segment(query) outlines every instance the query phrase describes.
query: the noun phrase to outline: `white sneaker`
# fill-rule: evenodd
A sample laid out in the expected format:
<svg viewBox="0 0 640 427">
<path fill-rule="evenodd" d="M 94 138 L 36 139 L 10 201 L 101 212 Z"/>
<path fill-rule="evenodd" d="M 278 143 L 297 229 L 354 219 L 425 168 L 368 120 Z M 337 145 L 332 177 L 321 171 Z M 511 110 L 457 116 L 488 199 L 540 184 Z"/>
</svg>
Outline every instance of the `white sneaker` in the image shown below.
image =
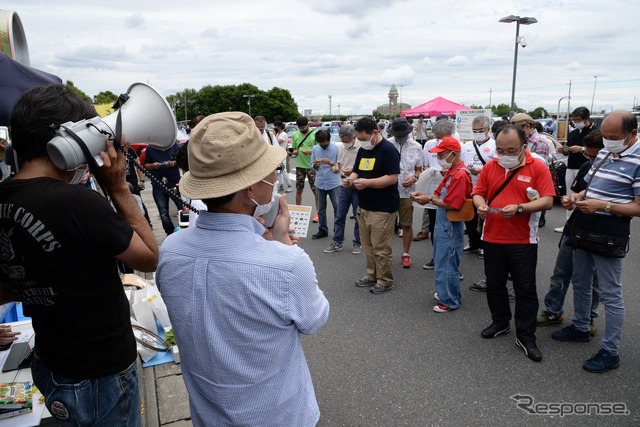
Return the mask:
<svg viewBox="0 0 640 427">
<path fill-rule="evenodd" d="M 558 228 L 554 228 L 554 232 L 562 233 L 564 229 L 564 227 L 556 227 Z"/>
<path fill-rule="evenodd" d="M 360 245 L 356 244 L 354 244 L 352 252 L 354 254 L 361 254 L 362 250 Z"/>
</svg>

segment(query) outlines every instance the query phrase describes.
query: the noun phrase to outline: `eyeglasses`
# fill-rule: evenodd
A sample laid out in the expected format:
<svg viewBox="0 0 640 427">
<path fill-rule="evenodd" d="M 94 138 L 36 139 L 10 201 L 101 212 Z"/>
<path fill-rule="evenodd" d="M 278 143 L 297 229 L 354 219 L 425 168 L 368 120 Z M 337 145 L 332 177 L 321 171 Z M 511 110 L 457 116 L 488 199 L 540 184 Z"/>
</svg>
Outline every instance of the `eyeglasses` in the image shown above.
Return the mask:
<svg viewBox="0 0 640 427">
<path fill-rule="evenodd" d="M 280 164 L 282 165 L 280 165 L 274 170 L 277 172 L 282 172 L 284 169 L 284 165 Z"/>
<path fill-rule="evenodd" d="M 496 153 L 502 155 L 515 156 L 521 154 L 522 151 L 524 146 L 519 147 L 521 148 L 516 149 L 510 148 L 512 149 L 504 150 L 500 148 L 496 148 Z"/>
</svg>

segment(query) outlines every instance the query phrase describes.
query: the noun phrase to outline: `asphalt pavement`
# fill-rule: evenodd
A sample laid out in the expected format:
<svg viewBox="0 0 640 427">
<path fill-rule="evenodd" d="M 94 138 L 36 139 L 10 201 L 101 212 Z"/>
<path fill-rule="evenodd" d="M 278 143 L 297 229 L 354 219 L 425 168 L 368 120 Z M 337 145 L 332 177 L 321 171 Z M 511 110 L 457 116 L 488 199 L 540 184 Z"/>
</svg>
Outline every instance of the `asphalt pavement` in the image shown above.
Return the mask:
<svg viewBox="0 0 640 427">
<path fill-rule="evenodd" d="M 432 249 L 430 241 L 413 242 L 411 249 L 413 267 L 406 269 L 401 268 L 402 240 L 394 236 L 394 289 L 384 294 L 374 295 L 366 289 L 356 287 L 353 282 L 364 274 L 366 257 L 350 253 L 354 219 L 347 219 L 344 251 L 330 254 L 322 252 L 331 242 L 331 237 L 313 241 L 310 236 L 317 231 L 317 224 L 311 224 L 308 237 L 299 242 L 313 260 L 319 285 L 331 304 L 329 321 L 318 334 L 302 338 L 321 412 L 320 426 L 461 426 L 510 425 L 527 426 L 548 425 L 613 426 L 640 425 L 640 295 L 638 275 L 640 227 L 637 220 L 632 222 L 631 249 L 624 262 L 623 280 L 626 316 L 620 355 L 621 367 L 605 374 L 591 374 L 582 369 L 582 363 L 599 350 L 604 324 L 604 309 L 596 322 L 598 333 L 589 343 L 568 343 L 551 340 L 550 333 L 570 323 L 573 310 L 571 290 L 566 299 L 564 324 L 537 328 L 537 340 L 544 357 L 540 364 L 529 360 L 515 343 L 515 331 L 489 340 L 480 338 L 480 331 L 491 323 L 485 294 L 468 290 L 471 284 L 483 276 L 483 261 L 475 254 L 463 254 L 461 269 L 465 278 L 462 283 L 462 306 L 457 310 L 446 313 L 433 313 L 434 272 L 422 270 L 422 264 L 431 259 Z M 146 386 L 147 425 L 190 426 L 186 394 L 178 364 L 143 369 Z M 560 234 L 552 230 L 564 223 L 565 212 L 558 204 L 547 215 L 547 225 L 540 230 L 537 275 L 538 294 L 541 305 L 553 269 Z M 142 193 L 145 202 L 152 212 L 156 236 L 162 242 L 163 234 L 149 188 Z M 420 230 L 421 210 L 414 211 L 414 235 Z M 303 204 L 313 205 L 308 186 L 303 195 Z M 294 192 L 287 195 L 289 204 L 296 202 Z M 329 225 L 334 223 L 329 203 Z"/>
</svg>

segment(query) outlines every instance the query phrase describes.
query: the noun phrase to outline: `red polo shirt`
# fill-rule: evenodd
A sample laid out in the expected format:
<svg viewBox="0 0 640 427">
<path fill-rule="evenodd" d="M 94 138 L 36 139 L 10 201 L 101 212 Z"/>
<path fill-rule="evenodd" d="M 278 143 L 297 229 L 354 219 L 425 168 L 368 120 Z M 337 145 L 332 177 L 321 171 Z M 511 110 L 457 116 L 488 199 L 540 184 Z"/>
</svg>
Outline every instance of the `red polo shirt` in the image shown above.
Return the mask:
<svg viewBox="0 0 640 427">
<path fill-rule="evenodd" d="M 457 165 L 448 170 L 443 179 L 435 191 L 434 194 L 440 198 L 442 188 L 446 185 L 450 177 L 451 179 L 447 187 L 447 195 L 442 199 L 444 203 L 456 209 L 460 209 L 468 197 L 469 199 L 472 188 L 470 175 L 466 169 L 464 162 L 460 161 Z"/>
<path fill-rule="evenodd" d="M 555 191 L 549 169 L 543 162 L 532 157 L 529 152 L 525 150 L 525 165 L 517 170 L 517 174 L 491 203 L 489 207 L 494 208 L 502 208 L 510 204 L 523 204 L 529 202 L 526 189 L 530 187 L 538 191 L 541 197 L 546 196 L 555 196 Z M 490 214 L 486 217 L 483 229 L 482 240 L 492 243 L 503 244 L 538 244 L 537 232 L 538 226 L 538 215 L 523 213 L 506 220 L 502 214 Z M 494 158 L 483 167 L 472 194 L 482 196 L 487 200 L 491 198 L 496 191 L 505 181 L 509 174 L 514 173 L 505 169 L 498 163 L 498 159 Z"/>
</svg>

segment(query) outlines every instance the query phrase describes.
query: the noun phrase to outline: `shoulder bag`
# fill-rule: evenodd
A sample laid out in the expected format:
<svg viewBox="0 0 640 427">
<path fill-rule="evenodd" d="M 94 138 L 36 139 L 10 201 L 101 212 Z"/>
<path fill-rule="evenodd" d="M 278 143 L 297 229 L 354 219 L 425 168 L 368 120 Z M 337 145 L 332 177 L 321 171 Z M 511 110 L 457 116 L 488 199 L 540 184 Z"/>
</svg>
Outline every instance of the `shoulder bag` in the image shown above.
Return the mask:
<svg viewBox="0 0 640 427">
<path fill-rule="evenodd" d="M 469 221 L 474 218 L 475 213 L 473 204 L 473 200 L 471 198 L 467 198 L 460 209 L 456 210 L 450 209 L 446 209 L 447 219 L 451 222 Z M 470 172 L 466 169 L 463 170 L 468 173 L 470 179 Z"/>
<path fill-rule="evenodd" d="M 581 249 L 594 254 L 608 258 L 614 257 L 619 258 L 624 258 L 629 250 L 629 241 L 631 217 L 622 217 L 614 215 L 595 214 L 587 214 L 575 209 L 568 221 L 569 233 L 569 237 L 566 241 L 567 245 L 575 249 Z M 589 181 L 585 190 L 585 197 L 591 183 L 597 172 L 607 159 L 610 154 L 609 152 L 595 169 Z"/>
</svg>

